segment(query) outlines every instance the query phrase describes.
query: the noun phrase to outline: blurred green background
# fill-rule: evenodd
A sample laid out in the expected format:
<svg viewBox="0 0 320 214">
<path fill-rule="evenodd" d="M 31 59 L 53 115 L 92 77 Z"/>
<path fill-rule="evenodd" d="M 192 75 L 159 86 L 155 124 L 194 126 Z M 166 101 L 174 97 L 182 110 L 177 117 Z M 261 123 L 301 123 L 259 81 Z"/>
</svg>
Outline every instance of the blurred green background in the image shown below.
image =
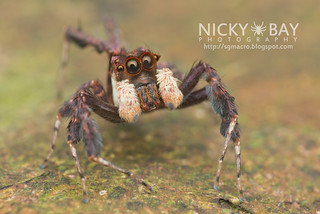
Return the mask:
<svg viewBox="0 0 320 214">
<path fill-rule="evenodd" d="M 181 213 L 228 213 L 239 212 L 266 213 L 270 212 L 293 213 L 313 213 L 320 208 L 320 154 L 319 129 L 320 123 L 319 46 L 320 28 L 319 24 L 320 12 L 319 1 L 234 1 L 230 2 L 196 1 L 103 1 L 17 1 L 1 0 L 0 5 L 0 200 L 0 213 L 19 212 L 27 213 L 40 212 L 98 212 Z M 81 143 L 78 150 L 87 181 L 90 200 L 88 205 L 81 204 L 81 188 L 74 164 L 65 142 L 65 128 L 68 123 L 63 123 L 55 154 L 45 171 L 37 168 L 49 150 L 53 124 L 57 110 L 63 101 L 56 98 L 59 65 L 62 51 L 63 31 L 65 26 L 77 26 L 78 20 L 82 23 L 83 31 L 102 39 L 107 38 L 103 25 L 106 15 L 111 15 L 117 20 L 123 41 L 130 50 L 143 45 L 162 55 L 162 60 L 173 62 L 186 73 L 196 60 L 203 60 L 215 67 L 238 104 L 242 134 L 243 184 L 247 201 L 240 205 L 237 201 L 233 145 L 231 145 L 224 164 L 220 192 L 211 189 L 224 137 L 219 135 L 220 120 L 207 103 L 179 111 L 161 111 L 142 116 L 135 125 L 114 125 L 95 117 L 98 122 L 104 142 L 102 156 L 122 167 L 130 169 L 155 186 L 155 193 L 148 194 L 136 183 L 118 173 L 87 161 Z M 297 32 L 298 39 L 293 50 L 256 51 L 252 50 L 215 51 L 205 50 L 198 42 L 198 23 L 251 23 L 253 22 L 300 23 Z M 66 70 L 66 84 L 63 95 L 64 100 L 68 99 L 83 82 L 94 79 L 104 81 L 107 67 L 106 56 L 97 54 L 92 48 L 80 49 L 72 45 L 69 64 Z M 100 194 L 103 189 L 106 193 Z"/>
</svg>

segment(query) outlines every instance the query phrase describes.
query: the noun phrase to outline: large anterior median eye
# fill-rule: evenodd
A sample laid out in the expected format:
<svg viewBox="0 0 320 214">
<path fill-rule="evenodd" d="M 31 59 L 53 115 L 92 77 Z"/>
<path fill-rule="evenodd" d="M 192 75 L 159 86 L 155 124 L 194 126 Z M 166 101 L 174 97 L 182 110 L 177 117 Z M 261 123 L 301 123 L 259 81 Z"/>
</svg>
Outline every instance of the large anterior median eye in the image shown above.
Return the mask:
<svg viewBox="0 0 320 214">
<path fill-rule="evenodd" d="M 126 68 L 127 72 L 131 74 L 135 74 L 139 72 L 140 70 L 140 66 L 137 60 L 135 59 L 130 59 L 126 64 Z"/>
</svg>

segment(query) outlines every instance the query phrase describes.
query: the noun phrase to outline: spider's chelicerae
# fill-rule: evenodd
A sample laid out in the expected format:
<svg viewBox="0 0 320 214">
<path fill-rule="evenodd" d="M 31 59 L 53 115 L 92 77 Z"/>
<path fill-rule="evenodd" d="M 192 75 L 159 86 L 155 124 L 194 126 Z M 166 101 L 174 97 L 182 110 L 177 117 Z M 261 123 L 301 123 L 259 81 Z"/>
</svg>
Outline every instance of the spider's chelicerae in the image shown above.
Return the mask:
<svg viewBox="0 0 320 214">
<path fill-rule="evenodd" d="M 214 189 L 218 189 L 221 170 L 222 165 L 230 139 L 234 142 L 235 148 L 237 172 L 237 187 L 239 191 L 240 200 L 243 201 L 243 193 L 240 181 L 241 164 L 240 151 L 240 138 L 238 120 L 238 115 L 234 99 L 226 90 L 222 83 L 220 78 L 215 69 L 208 64 L 203 62 L 196 64 L 185 77 L 172 64 L 165 62 L 158 62 L 161 56 L 141 47 L 129 52 L 118 44 L 118 35 L 113 22 L 107 22 L 106 26 L 109 33 L 109 39 L 105 41 L 97 39 L 84 33 L 79 29 L 75 29 L 70 27 L 66 29 L 62 67 L 66 66 L 69 44 L 73 43 L 81 47 L 91 46 L 95 48 L 98 53 L 107 53 L 109 61 L 109 67 L 107 75 L 107 85 L 105 90 L 102 84 L 94 80 L 84 83 L 68 101 L 59 109 L 54 127 L 54 133 L 50 152 L 40 167 L 45 167 L 54 150 L 61 120 L 64 116 L 70 118 L 67 130 L 67 141 L 81 179 L 83 191 L 83 201 L 87 203 L 88 199 L 84 176 L 80 167 L 75 145 L 81 140 L 85 143 L 85 149 L 89 160 L 111 168 L 127 175 L 142 184 L 151 191 L 153 187 L 129 171 L 121 168 L 104 159 L 99 155 L 102 144 L 102 140 L 95 122 L 90 116 L 92 112 L 113 123 L 119 123 L 134 122 L 138 120 L 139 116 L 143 113 L 165 108 L 172 110 L 185 108 L 208 100 L 212 105 L 213 109 L 222 119 L 220 131 L 225 138 L 223 151 L 220 157 L 215 180 Z M 207 81 L 208 85 L 198 90 L 194 89 L 201 78 Z M 178 79 L 181 84 L 177 84 Z"/>
</svg>

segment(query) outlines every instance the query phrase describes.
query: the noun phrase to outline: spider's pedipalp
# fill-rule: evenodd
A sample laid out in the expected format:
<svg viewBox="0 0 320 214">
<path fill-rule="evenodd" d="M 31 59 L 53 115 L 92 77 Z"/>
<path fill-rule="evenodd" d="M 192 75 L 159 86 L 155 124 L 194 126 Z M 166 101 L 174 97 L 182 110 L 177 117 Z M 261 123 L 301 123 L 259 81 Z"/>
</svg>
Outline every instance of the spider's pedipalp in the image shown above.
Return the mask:
<svg viewBox="0 0 320 214">
<path fill-rule="evenodd" d="M 138 98 L 137 93 L 133 84 L 130 84 L 128 80 L 122 80 L 124 81 L 117 82 L 116 85 L 116 91 L 119 108 L 119 116 L 128 122 L 136 122 L 138 118 L 141 113 L 140 103 Z"/>
<path fill-rule="evenodd" d="M 173 77 L 173 72 L 168 68 L 164 68 L 162 69 L 158 69 L 156 74 L 157 80 L 159 87 L 159 91 L 161 95 L 163 101 L 167 107 L 171 110 L 177 108 L 181 103 L 183 99 L 183 95 L 177 85 L 177 79 Z"/>
</svg>

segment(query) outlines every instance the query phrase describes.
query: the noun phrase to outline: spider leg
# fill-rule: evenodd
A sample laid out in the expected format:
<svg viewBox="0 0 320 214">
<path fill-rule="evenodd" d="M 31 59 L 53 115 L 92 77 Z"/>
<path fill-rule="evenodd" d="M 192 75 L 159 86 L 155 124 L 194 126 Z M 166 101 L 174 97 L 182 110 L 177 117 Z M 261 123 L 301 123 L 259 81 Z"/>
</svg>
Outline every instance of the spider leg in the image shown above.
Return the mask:
<svg viewBox="0 0 320 214">
<path fill-rule="evenodd" d="M 184 99 L 178 108 L 184 108 L 198 104 L 208 99 L 208 97 L 207 93 L 206 88 L 203 88 L 196 91 L 194 91 L 187 96 L 188 97 Z"/>
<path fill-rule="evenodd" d="M 235 147 L 235 156 L 237 168 L 237 187 L 239 191 L 239 193 L 240 201 L 242 202 L 244 201 L 243 192 L 240 180 L 241 174 L 241 160 L 240 143 L 240 139 L 237 139 L 239 140 L 234 143 Z"/>
<path fill-rule="evenodd" d="M 209 65 L 201 62 L 200 62 L 195 66 L 193 67 L 185 78 L 182 82 L 179 87 L 185 98 L 181 104 L 180 104 L 179 108 L 183 108 L 200 103 L 201 102 L 208 99 L 211 103 L 213 108 L 217 114 L 219 114 L 222 120 L 220 130 L 221 134 L 225 137 L 224 146 L 222 153 L 220 157 L 216 175 L 215 184 L 213 188 L 218 189 L 222 165 L 228 146 L 230 140 L 234 141 L 235 148 L 237 171 L 237 186 L 239 193 L 240 200 L 243 201 L 243 192 L 240 181 L 241 170 L 240 143 L 240 134 L 238 120 L 238 115 L 234 99 L 226 90 L 223 85 L 219 76 L 215 70 Z M 196 85 L 199 81 L 202 76 L 209 84 L 207 87 L 201 89 L 196 91 L 192 91 Z"/>
<path fill-rule="evenodd" d="M 198 104 L 206 100 L 207 100 L 208 95 L 207 94 L 207 90 L 206 88 L 202 88 L 202 89 L 195 91 L 191 93 L 186 97 L 188 98 L 184 100 L 179 107 L 180 108 L 185 108 L 194 105 Z M 235 152 L 237 171 L 237 188 L 238 188 L 241 201 L 243 201 L 243 191 L 241 185 L 240 179 L 241 173 L 241 167 L 240 146 L 240 139 L 238 139 L 234 142 L 235 148 Z M 228 131 L 228 135 L 226 139 L 225 138 L 224 146 L 219 162 L 217 170 L 217 173 L 215 182 L 214 189 L 218 189 L 220 175 L 221 173 L 222 164 L 228 147 L 228 142 L 230 141 L 231 133 L 230 135 Z M 229 127 L 229 131 L 234 128 L 237 118 L 235 118 L 234 122 L 231 127 L 230 125 Z"/>
<path fill-rule="evenodd" d="M 53 137 L 51 145 L 50 150 L 47 156 L 44 160 L 42 164 L 40 165 L 40 169 L 44 169 L 46 166 L 48 161 L 51 157 L 55 149 L 55 146 L 57 137 L 59 130 L 59 129 L 61 122 L 61 115 L 59 112 L 56 117 L 56 121 L 54 125 L 54 130 Z"/>
<path fill-rule="evenodd" d="M 94 156 L 92 156 L 88 158 L 90 160 L 97 163 L 102 165 L 105 166 L 109 167 L 115 170 L 125 174 L 135 180 L 142 184 L 144 186 L 151 191 L 153 191 L 153 190 L 152 186 L 147 183 L 142 179 L 141 178 L 137 178 L 133 173 L 125 169 L 123 169 L 100 157 Z"/>
<path fill-rule="evenodd" d="M 234 118 L 230 124 L 228 130 L 227 135 L 224 142 L 224 148 L 223 148 L 221 156 L 220 156 L 217 170 L 215 182 L 214 187 L 214 189 L 218 190 L 219 188 L 219 183 L 221 171 L 222 166 L 226 152 L 227 151 L 229 142 L 231 137 L 232 131 L 233 131 L 235 126 L 237 122 L 237 117 L 234 117 Z M 240 192 L 240 189 L 239 190 Z"/>
<path fill-rule="evenodd" d="M 56 120 L 54 125 L 54 129 L 52 141 L 50 151 L 47 156 L 43 162 L 40 166 L 41 170 L 45 168 L 55 149 L 55 146 L 61 122 L 61 118 L 66 116 L 70 116 L 71 110 L 71 106 L 75 96 L 73 96 L 69 101 L 65 102 L 65 104 L 60 108 L 58 113 L 56 117 Z M 102 100 L 107 101 L 107 95 L 104 90 L 102 84 L 95 80 L 93 80 L 83 84 L 79 89 L 79 90 L 83 90 L 89 88 L 93 89 L 94 94 Z"/>
<path fill-rule="evenodd" d="M 87 90 L 83 90 L 85 91 L 81 91 L 80 95 L 82 99 L 94 112 L 103 117 L 113 122 L 125 122 L 120 118 L 119 117 L 120 121 L 115 121 L 114 118 L 115 115 L 111 115 L 108 110 L 112 107 L 99 99 Z M 123 169 L 100 157 L 99 154 L 89 152 L 91 151 L 86 147 L 89 158 L 89 160 L 93 161 L 100 164 L 111 168 L 127 175 L 133 179 L 137 181 L 151 191 L 153 190 L 152 186 L 148 184 L 142 179 L 137 177 L 131 172 L 125 169 Z M 83 131 L 83 137 L 84 141 L 90 141 L 91 135 L 91 133 L 95 131 L 93 130 L 90 131 L 90 126 L 84 126 Z"/>
<path fill-rule="evenodd" d="M 105 28 L 108 35 L 108 41 L 107 41 L 110 46 L 113 46 L 113 49 L 118 49 L 116 48 L 120 46 L 119 37 L 120 39 L 119 32 L 116 26 L 116 22 L 112 16 L 107 16 L 106 19 Z"/>
<path fill-rule="evenodd" d="M 89 200 L 88 199 L 86 187 L 85 180 L 85 178 L 81 170 L 80 164 L 78 159 L 77 152 L 75 146 L 76 142 L 70 141 L 68 141 L 68 146 L 69 144 L 70 151 L 75 161 L 76 166 L 79 176 L 81 180 L 83 192 L 83 201 L 84 203 L 88 203 Z"/>
<path fill-rule="evenodd" d="M 157 67 L 158 69 L 169 68 L 173 73 L 173 77 L 174 77 L 181 81 L 184 79 L 185 74 L 178 70 L 178 69 L 174 64 L 167 62 L 162 61 L 158 63 Z"/>
<path fill-rule="evenodd" d="M 92 110 L 99 115 L 111 122 L 116 123 L 126 122 L 119 116 L 118 108 L 106 102 L 106 93 L 105 93 L 102 85 L 97 81 L 93 80 L 82 85 L 72 97 L 69 101 L 65 102 L 63 106 L 59 110 L 53 138 L 52 145 L 55 145 L 61 118 L 64 117 L 70 117 L 70 119 L 67 130 L 68 136 L 68 144 L 73 157 L 82 183 L 84 202 L 88 202 L 87 192 L 86 190 L 85 179 L 81 171 L 76 152 L 75 146 L 81 139 L 85 144 L 85 149 L 89 159 L 112 168 L 128 175 L 132 178 L 136 180 L 147 188 L 151 190 L 153 188 L 143 180 L 134 176 L 131 172 L 120 168 L 100 158 L 100 150 L 102 146 L 102 140 L 95 122 L 90 116 Z M 51 149 L 47 157 L 40 168 L 44 168 L 52 154 L 55 146 L 51 146 Z"/>
<path fill-rule="evenodd" d="M 85 104 L 98 115 L 107 120 L 113 123 L 121 123 L 126 122 L 119 116 L 118 107 L 115 106 L 103 101 L 89 91 L 87 90 L 83 90 L 79 92 L 80 95 L 79 95 Z"/>
<path fill-rule="evenodd" d="M 68 63 L 69 54 L 70 48 L 70 42 L 66 39 L 64 39 L 62 51 L 62 56 L 60 65 L 58 71 L 58 75 L 59 83 L 58 81 L 57 95 L 58 99 L 62 98 L 62 94 L 63 88 L 65 81 L 65 79 L 64 70 Z"/>
<path fill-rule="evenodd" d="M 67 27 L 64 32 L 64 37 L 62 57 L 60 66 L 58 71 L 59 79 L 57 93 L 58 98 L 62 97 L 63 86 L 65 77 L 64 76 L 64 70 L 68 62 L 70 46 L 70 43 L 74 43 L 81 48 L 84 48 L 88 46 L 94 47 L 96 51 L 100 54 L 105 52 L 109 55 L 109 59 L 112 55 L 116 55 L 125 52 L 125 48 L 121 46 L 118 41 L 119 36 L 115 26 L 114 20 L 112 18 L 108 18 L 105 26 L 107 31 L 109 35 L 109 40 L 101 40 L 94 37 L 86 34 L 82 32 L 81 28 L 77 28 Z M 110 95 L 108 87 L 107 95 Z M 108 84 L 109 86 L 109 81 Z"/>
<path fill-rule="evenodd" d="M 84 47 L 90 46 L 94 47 L 97 52 L 97 53 L 101 53 L 106 52 L 109 54 L 116 54 L 120 52 L 124 48 L 115 43 L 113 39 L 114 37 L 112 33 L 112 39 L 108 41 L 98 39 L 90 35 L 83 33 L 80 29 L 76 29 L 71 27 L 67 27 L 65 31 L 65 39 L 70 42 L 74 43 L 81 48 L 86 48 Z M 112 28 L 106 28 L 112 30 L 114 29 Z"/>
</svg>

